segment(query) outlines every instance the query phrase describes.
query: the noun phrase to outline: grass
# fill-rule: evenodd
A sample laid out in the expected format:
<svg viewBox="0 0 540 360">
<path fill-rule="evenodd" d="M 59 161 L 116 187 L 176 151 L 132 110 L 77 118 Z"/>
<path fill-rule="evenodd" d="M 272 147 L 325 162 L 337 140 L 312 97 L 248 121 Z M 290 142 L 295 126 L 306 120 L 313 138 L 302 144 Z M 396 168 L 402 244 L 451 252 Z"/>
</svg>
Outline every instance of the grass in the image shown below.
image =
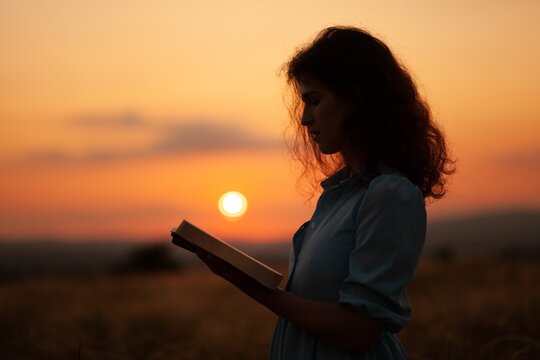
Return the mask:
<svg viewBox="0 0 540 360">
<path fill-rule="evenodd" d="M 0 283 L 0 359 L 265 359 L 275 320 L 274 315 L 207 271 L 187 270 L 180 274 L 126 275 L 63 279 L 52 278 Z M 422 262 L 409 292 L 413 310 L 413 319 L 399 335 L 411 359 L 535 359 L 540 357 L 540 262 L 490 261 L 479 262 Z"/>
</svg>

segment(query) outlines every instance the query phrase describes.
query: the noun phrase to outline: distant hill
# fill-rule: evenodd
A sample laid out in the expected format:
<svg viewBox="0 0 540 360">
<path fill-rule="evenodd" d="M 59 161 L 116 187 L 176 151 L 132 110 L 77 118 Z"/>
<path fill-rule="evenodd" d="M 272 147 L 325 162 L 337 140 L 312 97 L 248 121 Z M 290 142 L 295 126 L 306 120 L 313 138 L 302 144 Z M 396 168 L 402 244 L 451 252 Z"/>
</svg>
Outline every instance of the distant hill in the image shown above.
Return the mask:
<svg viewBox="0 0 540 360">
<path fill-rule="evenodd" d="M 493 256 L 518 258 L 525 257 L 540 257 L 540 211 L 507 211 L 502 212 L 459 217 L 431 222 L 428 227 L 424 257 L 434 257 L 444 259 L 459 257 Z M 32 276 L 63 275 L 81 275 L 107 273 L 125 266 L 132 255 L 151 245 L 147 244 L 112 241 L 86 242 L 62 242 L 50 240 L 27 241 L 18 242 L 0 241 L 0 279 L 22 278 Z M 290 239 L 265 244 L 247 243 L 234 243 L 236 247 L 254 257 L 273 266 L 281 266 L 286 265 L 290 249 Z M 171 245 L 170 252 L 172 259 L 185 266 L 193 266 L 201 263 L 196 257 Z M 162 243 L 165 247 L 169 246 L 169 238 L 151 244 Z"/>
<path fill-rule="evenodd" d="M 111 242 L 74 242 L 47 240 L 28 241 L 19 242 L 0 242 L 0 278 L 20 278 L 38 275 L 82 275 L 103 273 L 108 271 L 134 251 L 140 246 L 133 243 Z"/>
<path fill-rule="evenodd" d="M 112 241 L 94 241 L 76 242 L 45 240 L 27 240 L 18 242 L 0 241 L 0 279 L 14 279 L 41 276 L 57 275 L 66 276 L 94 275 L 107 273 L 143 270 L 141 260 L 141 254 L 153 256 L 156 262 L 153 250 L 157 246 L 162 246 L 168 253 L 164 260 L 176 262 L 180 267 L 202 266 L 200 260 L 194 255 L 171 244 L 169 239 L 141 243 Z M 234 243 L 236 247 L 250 255 L 272 266 L 282 266 L 287 264 L 290 244 L 285 241 L 266 244 Z"/>
<path fill-rule="evenodd" d="M 519 211 L 495 212 L 459 217 L 432 222 L 428 226 L 426 240 L 426 252 L 432 255 L 442 251 L 452 251 L 458 256 L 494 255 L 506 257 L 540 256 L 540 211 L 527 210 Z"/>
</svg>

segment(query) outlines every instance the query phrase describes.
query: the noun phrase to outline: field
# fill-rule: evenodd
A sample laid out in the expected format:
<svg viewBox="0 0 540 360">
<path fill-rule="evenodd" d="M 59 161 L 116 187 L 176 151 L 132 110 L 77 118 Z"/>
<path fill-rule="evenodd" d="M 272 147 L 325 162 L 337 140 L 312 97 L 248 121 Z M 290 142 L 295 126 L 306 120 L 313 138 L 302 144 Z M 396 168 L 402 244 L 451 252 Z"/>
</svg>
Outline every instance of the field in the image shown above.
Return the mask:
<svg viewBox="0 0 540 360">
<path fill-rule="evenodd" d="M 205 271 L 193 269 L 177 273 L 66 278 L 46 278 L 0 282 L 0 359 L 16 359 L 265 359 L 275 320 L 275 316 L 224 282 Z M 540 262 L 532 260 L 522 261 L 425 261 L 421 263 L 415 280 L 409 289 L 413 310 L 413 319 L 399 335 L 411 359 L 540 359 Z"/>
</svg>

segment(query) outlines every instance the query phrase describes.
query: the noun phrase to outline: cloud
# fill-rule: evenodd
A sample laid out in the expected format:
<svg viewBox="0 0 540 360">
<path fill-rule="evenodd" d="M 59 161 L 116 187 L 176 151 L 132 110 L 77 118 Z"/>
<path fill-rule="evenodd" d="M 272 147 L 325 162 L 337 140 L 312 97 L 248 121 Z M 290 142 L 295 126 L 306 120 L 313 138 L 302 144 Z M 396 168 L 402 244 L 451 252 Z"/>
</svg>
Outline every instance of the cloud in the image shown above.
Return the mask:
<svg viewBox="0 0 540 360">
<path fill-rule="evenodd" d="M 68 119 L 68 125 L 73 127 L 88 128 L 103 129 L 108 128 L 108 129 L 131 128 L 140 127 L 148 124 L 145 119 L 135 112 L 124 112 L 126 113 L 118 114 L 94 113 L 78 114 Z"/>
<path fill-rule="evenodd" d="M 241 150 L 253 151 L 278 150 L 282 148 L 281 142 L 275 139 L 255 135 L 239 124 L 219 122 L 214 120 L 192 120 L 178 119 L 165 122 L 147 119 L 135 113 L 126 113 L 121 115 L 95 114 L 84 114 L 70 118 L 67 123 L 75 131 L 86 131 L 90 129 L 97 131 L 118 131 L 120 137 L 130 131 L 137 131 L 141 129 L 153 135 L 154 141 L 146 144 L 133 147 L 95 148 L 81 155 L 76 155 L 60 149 L 46 149 L 27 155 L 24 160 L 26 162 L 46 164 L 85 163 L 90 162 L 94 163 L 129 160 L 152 157 L 156 157 L 179 154 L 192 154 L 208 152 L 227 152 Z"/>
<path fill-rule="evenodd" d="M 198 122 L 184 123 L 173 124 L 164 128 L 164 134 L 162 138 L 154 144 L 152 150 L 157 153 L 188 153 L 206 151 L 254 150 L 269 149 L 278 147 L 279 143 L 274 140 L 257 137 L 249 133 L 238 125 L 231 124 L 215 123 L 207 121 L 202 121 Z"/>
<path fill-rule="evenodd" d="M 72 160 L 70 155 L 66 152 L 62 150 L 56 149 L 49 149 L 43 150 L 38 152 L 32 153 L 24 157 L 25 162 L 38 163 L 63 163 L 68 162 Z"/>
<path fill-rule="evenodd" d="M 495 158 L 494 161 L 499 165 L 506 167 L 517 168 L 529 170 L 540 170 L 540 149 L 533 149 L 533 150 L 517 152 L 501 155 Z"/>
</svg>

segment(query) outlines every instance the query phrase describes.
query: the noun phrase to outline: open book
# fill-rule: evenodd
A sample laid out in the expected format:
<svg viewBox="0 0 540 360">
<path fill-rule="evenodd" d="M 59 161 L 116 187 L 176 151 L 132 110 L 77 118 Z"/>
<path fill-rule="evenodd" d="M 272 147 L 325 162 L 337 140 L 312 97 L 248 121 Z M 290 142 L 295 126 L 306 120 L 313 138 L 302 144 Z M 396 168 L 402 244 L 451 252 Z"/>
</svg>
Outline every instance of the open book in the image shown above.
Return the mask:
<svg viewBox="0 0 540 360">
<path fill-rule="evenodd" d="M 179 227 L 172 230 L 172 243 L 193 252 L 199 248 L 220 258 L 252 278 L 269 288 L 276 289 L 283 277 L 282 274 L 223 241 L 207 233 L 193 225 L 184 219 Z"/>
</svg>

